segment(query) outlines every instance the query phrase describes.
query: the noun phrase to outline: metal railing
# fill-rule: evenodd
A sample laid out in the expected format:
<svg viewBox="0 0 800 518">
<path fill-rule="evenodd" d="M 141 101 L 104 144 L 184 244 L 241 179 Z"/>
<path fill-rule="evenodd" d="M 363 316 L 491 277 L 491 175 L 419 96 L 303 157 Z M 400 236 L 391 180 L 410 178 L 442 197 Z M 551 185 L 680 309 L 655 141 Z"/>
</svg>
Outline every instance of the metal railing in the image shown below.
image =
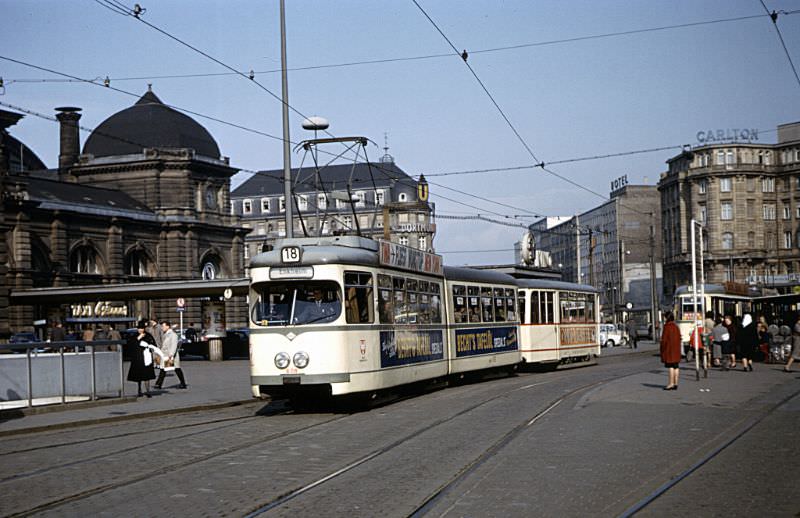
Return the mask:
<svg viewBox="0 0 800 518">
<path fill-rule="evenodd" d="M 90 376 L 90 391 L 89 398 L 93 401 L 98 399 L 98 386 L 97 349 L 105 347 L 111 352 L 117 352 L 117 359 L 112 359 L 119 376 L 119 383 L 117 393 L 120 398 L 124 396 L 123 348 L 125 340 L 99 340 L 97 341 L 79 341 L 39 342 L 15 344 L 1 344 L 0 349 L 9 354 L 0 354 L 0 372 L 4 369 L 3 362 L 8 364 L 4 367 L 8 370 L 3 377 L 4 382 L 13 384 L 14 377 L 18 372 L 12 363 L 19 359 L 20 355 L 25 354 L 26 389 L 27 395 L 27 407 L 34 407 L 34 359 L 41 357 L 52 358 L 52 354 L 57 354 L 59 359 L 57 366 L 46 365 L 42 374 L 44 379 L 50 379 L 58 373 L 60 384 L 60 394 L 47 395 L 52 398 L 60 395 L 61 403 L 66 405 L 68 396 L 67 355 L 75 354 L 78 359 L 81 355 L 90 354 L 89 372 Z M 13 386 L 5 387 L 10 395 L 14 393 Z M 81 364 L 76 359 L 75 366 L 80 370 Z M 7 401 L 22 401 L 24 398 L 4 400 Z"/>
</svg>

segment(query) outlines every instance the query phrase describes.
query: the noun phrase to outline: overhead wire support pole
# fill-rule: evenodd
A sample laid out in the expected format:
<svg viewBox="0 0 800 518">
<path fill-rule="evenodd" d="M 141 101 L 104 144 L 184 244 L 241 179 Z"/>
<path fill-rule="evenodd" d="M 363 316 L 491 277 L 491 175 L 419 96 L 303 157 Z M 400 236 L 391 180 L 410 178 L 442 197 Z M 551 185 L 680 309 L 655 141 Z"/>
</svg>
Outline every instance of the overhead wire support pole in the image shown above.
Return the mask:
<svg viewBox="0 0 800 518">
<path fill-rule="evenodd" d="M 280 0 L 280 22 L 281 44 L 281 66 L 282 88 L 282 105 L 283 139 L 284 181 L 284 199 L 286 231 L 286 238 L 293 238 L 292 198 L 291 177 L 291 154 L 289 124 L 288 82 L 287 73 L 286 41 L 285 18 L 285 0 Z"/>
<path fill-rule="evenodd" d="M 692 280 L 693 309 L 694 321 L 694 328 L 691 335 L 693 343 L 690 346 L 694 348 L 695 356 L 695 363 L 696 381 L 700 381 L 699 364 L 699 341 L 700 337 L 698 332 L 700 319 L 698 317 L 698 298 L 697 275 L 696 250 L 696 227 L 700 226 L 702 234 L 702 227 L 700 223 L 692 218 L 690 235 L 691 241 Z"/>
</svg>

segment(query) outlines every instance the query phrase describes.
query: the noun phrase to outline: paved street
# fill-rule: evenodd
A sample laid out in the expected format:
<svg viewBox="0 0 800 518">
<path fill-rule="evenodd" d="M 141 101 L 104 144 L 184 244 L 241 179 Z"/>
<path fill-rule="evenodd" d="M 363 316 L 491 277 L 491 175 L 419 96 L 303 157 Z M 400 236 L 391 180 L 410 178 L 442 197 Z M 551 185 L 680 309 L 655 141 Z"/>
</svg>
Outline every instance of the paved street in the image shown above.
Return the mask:
<svg viewBox="0 0 800 518">
<path fill-rule="evenodd" d="M 667 375 L 653 354 L 655 344 L 643 343 L 640 351 L 605 348 L 597 366 L 561 371 L 528 373 L 439 390 L 357 413 L 295 413 L 281 403 L 221 404 L 247 399 L 247 362 L 186 362 L 189 391 L 167 390 L 153 398 L 130 403 L 22 417 L 0 423 L 2 464 L 0 515 L 37 514 L 59 516 L 111 515 L 115 516 L 242 515 L 261 509 L 268 516 L 444 516 L 621 515 L 647 500 L 660 487 L 730 441 L 729 446 L 639 512 L 642 516 L 733 515 L 791 516 L 800 511 L 800 503 L 789 498 L 800 475 L 792 444 L 800 407 L 800 373 L 783 375 L 777 366 L 758 364 L 754 373 L 713 371 L 699 383 L 685 363 L 678 391 L 662 391 Z M 164 413 L 168 406 L 184 407 L 181 413 Z M 49 425 L 54 428 L 35 432 L 29 429 Z"/>
</svg>

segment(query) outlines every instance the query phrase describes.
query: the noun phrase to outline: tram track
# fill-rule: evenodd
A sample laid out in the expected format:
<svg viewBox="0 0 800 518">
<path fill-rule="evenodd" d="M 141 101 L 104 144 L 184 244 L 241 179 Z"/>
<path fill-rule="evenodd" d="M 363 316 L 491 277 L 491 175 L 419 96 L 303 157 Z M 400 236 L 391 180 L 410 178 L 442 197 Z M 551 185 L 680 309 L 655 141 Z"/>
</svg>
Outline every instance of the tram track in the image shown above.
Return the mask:
<svg viewBox="0 0 800 518">
<path fill-rule="evenodd" d="M 11 517 L 17 517 L 30 516 L 45 511 L 54 509 L 69 503 L 73 502 L 155 477 L 171 474 L 175 471 L 228 454 L 296 434 L 346 418 L 349 415 L 338 415 L 310 425 L 274 433 L 267 436 L 222 448 L 206 454 L 192 457 L 183 461 L 162 465 L 158 468 L 154 469 L 110 483 L 97 486 L 52 500 L 35 506 L 31 508 L 5 515 Z M 93 461 L 142 447 L 137 446 L 88 459 L 84 459 L 68 464 L 72 466 Z M 17 480 L 21 477 L 15 477 L 0 481 L 0 485 Z M 39 473 L 52 469 L 51 467 L 41 469 Z"/>
<path fill-rule="evenodd" d="M 517 392 L 553 382 L 550 379 L 539 382 L 527 384 L 489 398 L 465 408 L 454 414 L 437 420 L 414 430 L 393 442 L 374 450 L 343 467 L 325 475 L 312 482 L 284 494 L 259 506 L 245 515 L 248 518 L 252 518 L 266 513 L 348 472 L 393 450 L 425 433 L 474 411 L 485 405 L 508 397 Z M 567 399 L 583 391 L 588 390 L 607 382 L 620 379 L 617 374 L 603 379 L 582 385 L 545 404 L 543 409 L 520 423 L 495 442 L 480 455 L 469 463 L 452 478 L 425 499 L 410 516 L 421 516 L 451 488 L 499 451 L 524 430 L 528 429 L 553 409 Z"/>
</svg>

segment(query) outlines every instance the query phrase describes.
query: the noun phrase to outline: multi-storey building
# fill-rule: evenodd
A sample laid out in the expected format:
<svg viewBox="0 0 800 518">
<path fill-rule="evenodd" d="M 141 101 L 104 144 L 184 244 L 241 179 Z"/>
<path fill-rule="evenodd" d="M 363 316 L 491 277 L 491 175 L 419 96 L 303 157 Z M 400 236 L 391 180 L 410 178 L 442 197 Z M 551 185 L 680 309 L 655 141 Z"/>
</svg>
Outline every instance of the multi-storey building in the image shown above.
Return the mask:
<svg viewBox="0 0 800 518">
<path fill-rule="evenodd" d="M 665 295 L 671 296 L 677 286 L 691 283 L 691 220 L 696 220 L 704 228 L 696 227 L 697 236 L 703 235 L 705 281 L 712 283 L 734 282 L 773 287 L 786 287 L 796 283 L 794 274 L 800 271 L 800 122 L 778 126 L 778 144 L 761 144 L 750 142 L 715 143 L 688 150 L 668 160 L 668 171 L 662 174 L 658 187 L 661 195 L 662 230 L 661 234 L 664 256 Z"/>
<path fill-rule="evenodd" d="M 536 248 L 549 251 L 554 265 L 561 269 L 564 280 L 592 285 L 601 291 L 601 301 L 606 318 L 620 320 L 624 314 L 639 312 L 649 313 L 652 303 L 651 267 L 654 271 L 657 293 L 660 281 L 660 249 L 658 240 L 653 237 L 651 229 L 658 228 L 658 193 L 655 186 L 621 184 L 611 193 L 610 200 L 590 210 L 566 220 L 560 217 L 557 225 L 548 225 L 547 219 L 539 220 L 530 226 Z"/>
<path fill-rule="evenodd" d="M 430 252 L 434 251 L 433 241 L 435 236 L 434 205 L 428 201 L 428 185 L 422 176 L 418 182 L 400 169 L 388 154 L 378 163 L 337 164 L 321 168 L 318 174 L 314 168 L 292 169 L 293 200 L 292 201 L 294 237 L 326 235 L 360 235 L 376 239 L 381 238 Z M 248 259 L 258 253 L 270 250 L 276 240 L 286 236 L 284 184 L 283 170 L 260 171 L 231 192 L 231 213 L 241 217 L 242 225 L 252 230 L 245 241 L 244 258 Z"/>
</svg>

